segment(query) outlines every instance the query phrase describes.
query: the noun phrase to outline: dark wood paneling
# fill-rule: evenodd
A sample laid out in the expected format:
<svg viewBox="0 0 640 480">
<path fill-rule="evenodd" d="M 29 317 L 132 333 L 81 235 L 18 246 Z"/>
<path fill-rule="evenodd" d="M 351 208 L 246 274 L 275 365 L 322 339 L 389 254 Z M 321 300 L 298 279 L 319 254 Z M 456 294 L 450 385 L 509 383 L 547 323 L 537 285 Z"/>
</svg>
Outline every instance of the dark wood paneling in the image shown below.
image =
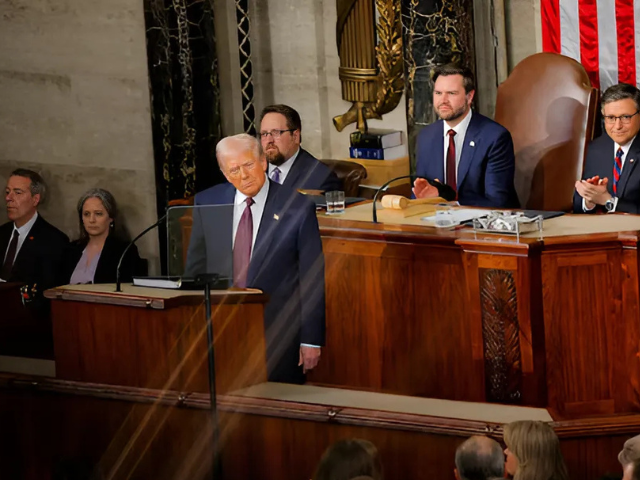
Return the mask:
<svg viewBox="0 0 640 480">
<path fill-rule="evenodd" d="M 52 300 L 52 308 L 56 371 L 59 378 L 79 381 L 183 391 L 208 392 L 208 373 L 205 314 L 203 306 L 197 307 L 185 306 L 161 310 L 60 300 Z M 213 312 L 215 340 L 216 380 L 218 391 L 222 393 L 266 381 L 266 369 L 262 304 L 214 305 Z"/>
</svg>

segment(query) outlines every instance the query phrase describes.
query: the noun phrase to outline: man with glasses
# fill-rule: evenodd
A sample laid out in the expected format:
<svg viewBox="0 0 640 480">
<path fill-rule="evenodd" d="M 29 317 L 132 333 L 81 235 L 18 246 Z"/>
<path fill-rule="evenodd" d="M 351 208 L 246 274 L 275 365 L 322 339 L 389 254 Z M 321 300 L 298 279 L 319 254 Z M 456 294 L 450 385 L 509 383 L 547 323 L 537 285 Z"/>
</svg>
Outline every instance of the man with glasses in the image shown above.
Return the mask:
<svg viewBox="0 0 640 480">
<path fill-rule="evenodd" d="M 640 170 L 636 169 L 636 165 L 640 160 L 640 140 L 636 137 L 640 129 L 640 92 L 635 86 L 621 83 L 608 88 L 602 95 L 602 112 L 606 133 L 591 142 L 588 148 L 583 174 L 583 179 L 575 183 L 574 208 L 575 213 L 613 212 L 640 213 Z"/>
<path fill-rule="evenodd" d="M 314 203 L 298 193 L 267 179 L 265 172 L 267 166 L 260 143 L 255 137 L 245 134 L 222 138 L 216 147 L 216 155 L 219 166 L 229 183 L 217 185 L 197 194 L 194 205 L 234 205 L 231 225 L 218 225 L 214 228 L 206 228 L 203 221 L 198 221 L 195 212 L 185 271 L 188 276 L 215 271 L 215 255 L 229 239 L 230 233 L 233 247 L 233 268 L 234 286 L 241 288 L 249 287 L 262 290 L 270 297 L 264 311 L 265 334 L 268 377 L 271 382 L 304 383 L 304 373 L 317 365 L 325 336 L 325 305 L 324 260 L 321 241 Z"/>
<path fill-rule="evenodd" d="M 260 124 L 260 137 L 262 146 L 269 164 L 268 175 L 271 180 L 293 190 L 304 189 L 329 191 L 336 190 L 342 190 L 342 185 L 335 173 L 305 150 L 300 147 L 301 141 L 301 120 L 297 111 L 286 105 L 269 105 L 262 110 Z"/>
</svg>

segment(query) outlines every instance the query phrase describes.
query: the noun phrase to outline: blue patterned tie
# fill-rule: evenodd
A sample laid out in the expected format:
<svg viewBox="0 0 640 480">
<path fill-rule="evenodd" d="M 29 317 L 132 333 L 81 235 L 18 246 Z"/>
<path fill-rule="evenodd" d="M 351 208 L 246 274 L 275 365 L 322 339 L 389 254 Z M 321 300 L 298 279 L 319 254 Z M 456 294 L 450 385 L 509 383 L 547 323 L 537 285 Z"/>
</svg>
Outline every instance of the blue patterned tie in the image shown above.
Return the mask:
<svg viewBox="0 0 640 480">
<path fill-rule="evenodd" d="M 272 172 L 271 179 L 275 182 L 279 184 L 281 183 L 280 180 L 280 175 L 281 171 L 276 166 Z"/>
</svg>

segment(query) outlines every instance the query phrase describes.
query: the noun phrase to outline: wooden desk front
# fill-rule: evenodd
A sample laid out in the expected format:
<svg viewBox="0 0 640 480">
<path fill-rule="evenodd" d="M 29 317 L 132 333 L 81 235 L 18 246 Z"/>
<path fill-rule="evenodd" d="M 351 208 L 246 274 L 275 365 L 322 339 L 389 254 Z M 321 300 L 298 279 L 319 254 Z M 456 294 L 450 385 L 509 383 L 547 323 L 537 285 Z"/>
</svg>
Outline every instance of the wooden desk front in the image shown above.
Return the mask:
<svg viewBox="0 0 640 480">
<path fill-rule="evenodd" d="M 115 285 L 72 285 L 48 290 L 45 295 L 51 299 L 54 347 L 57 378 L 68 380 L 157 389 L 209 393 L 205 312 L 202 292 L 179 291 L 123 286 L 124 293 L 115 293 Z M 266 381 L 266 367 L 263 316 L 263 305 L 267 298 L 258 291 L 216 291 L 211 294 L 214 335 L 217 391 L 222 394 L 228 391 Z"/>
<path fill-rule="evenodd" d="M 637 411 L 640 407 L 640 329 L 637 243 L 640 217 L 619 217 L 568 216 L 548 221 L 543 238 L 477 237 L 465 230 L 442 230 L 412 225 L 387 225 L 319 216 L 326 264 L 327 306 L 327 344 L 320 364 L 308 378 L 315 383 L 454 400 L 483 401 L 547 407 L 564 417 Z M 607 225 L 608 233 L 592 233 L 600 221 Z"/>
</svg>

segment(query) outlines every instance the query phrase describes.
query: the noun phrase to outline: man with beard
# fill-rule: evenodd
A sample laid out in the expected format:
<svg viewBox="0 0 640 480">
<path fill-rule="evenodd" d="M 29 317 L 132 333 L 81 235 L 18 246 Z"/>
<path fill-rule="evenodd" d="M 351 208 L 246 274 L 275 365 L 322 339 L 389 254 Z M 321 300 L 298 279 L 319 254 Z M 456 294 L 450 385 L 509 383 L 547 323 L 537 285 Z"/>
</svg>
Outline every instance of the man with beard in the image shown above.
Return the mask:
<svg viewBox="0 0 640 480">
<path fill-rule="evenodd" d="M 300 147 L 301 141 L 301 120 L 297 111 L 286 105 L 271 105 L 264 108 L 261 114 L 260 129 L 260 135 L 262 146 L 269 164 L 268 169 L 268 175 L 271 180 L 293 190 L 304 189 L 328 191 L 342 190 L 342 185 L 335 173 L 305 150 Z"/>
<path fill-rule="evenodd" d="M 514 185 L 515 162 L 513 144 L 510 133 L 503 127 L 485 116 L 472 112 L 471 107 L 475 92 L 473 73 L 468 68 L 448 64 L 434 68 L 433 76 L 434 87 L 433 96 L 434 110 L 441 119 L 422 129 L 417 138 L 417 158 L 416 173 L 419 178 L 414 183 L 413 193 L 418 198 L 434 197 L 438 195 L 437 189 L 426 179 L 436 179 L 447 184 L 456 190 L 458 202 L 462 205 L 496 208 L 519 208 L 518 200 Z"/>
</svg>

